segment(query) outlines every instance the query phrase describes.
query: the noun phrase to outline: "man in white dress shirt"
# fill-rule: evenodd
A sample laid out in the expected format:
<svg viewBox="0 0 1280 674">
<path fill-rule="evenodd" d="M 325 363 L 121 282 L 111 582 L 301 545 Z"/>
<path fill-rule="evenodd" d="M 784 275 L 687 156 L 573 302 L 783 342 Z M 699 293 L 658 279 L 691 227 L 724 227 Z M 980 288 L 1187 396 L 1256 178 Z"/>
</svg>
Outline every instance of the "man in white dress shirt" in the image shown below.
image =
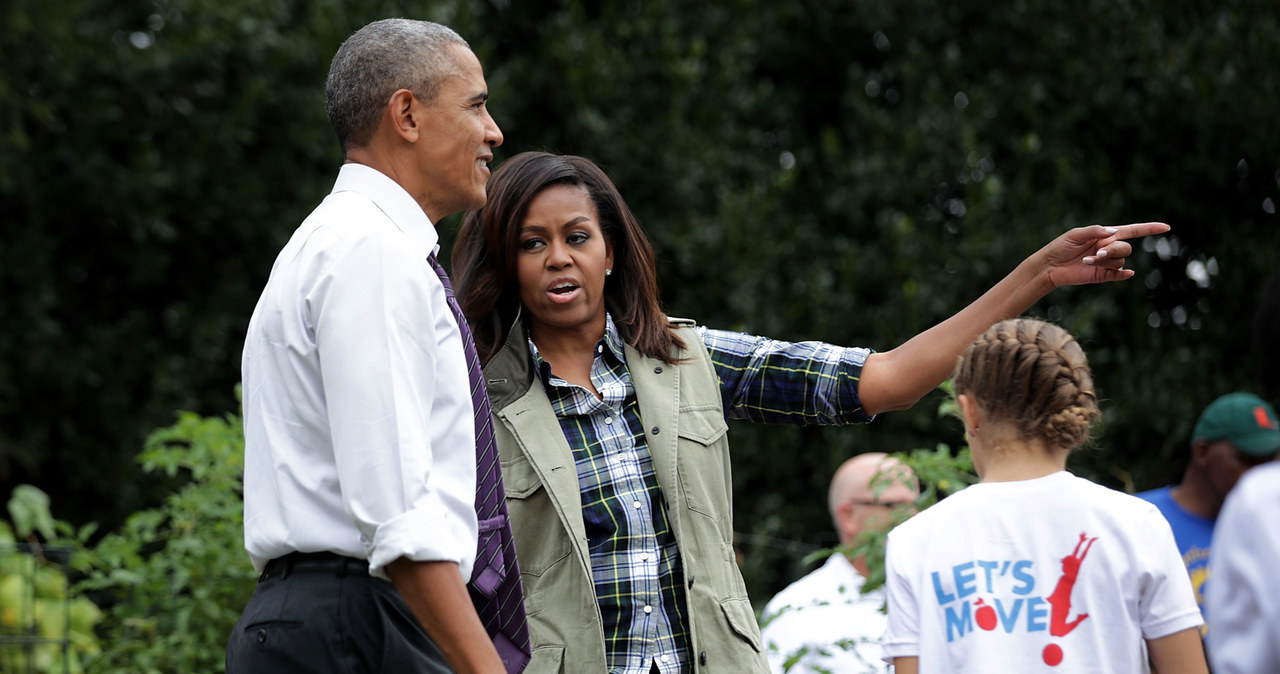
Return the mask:
<svg viewBox="0 0 1280 674">
<path fill-rule="evenodd" d="M 788 586 L 768 603 L 762 617 L 762 635 L 773 672 L 859 674 L 886 671 L 887 667 L 881 660 L 880 641 L 887 624 L 884 590 L 860 591 L 869 572 L 865 557 L 852 558 L 839 553 L 831 555 L 824 565 Z M 911 469 L 884 453 L 863 453 L 844 462 L 834 474 L 829 490 L 828 506 L 842 546 L 851 546 L 862 532 L 887 525 L 894 507 L 911 507 L 919 491 Z"/>
<path fill-rule="evenodd" d="M 333 190 L 295 232 L 278 257 L 251 319 L 243 355 L 246 550 L 262 577 L 228 644 L 227 672 L 505 672 L 496 651 L 475 612 L 467 590 L 477 546 L 475 430 L 469 380 L 461 336 L 440 280 L 426 259 L 439 248 L 435 223 L 451 213 L 484 205 L 492 148 L 502 143 L 502 133 L 486 109 L 487 89 L 480 63 L 462 38 L 446 27 L 422 21 L 391 19 L 372 23 L 353 34 L 334 56 L 326 85 L 326 108 L 345 157 Z"/>
</svg>

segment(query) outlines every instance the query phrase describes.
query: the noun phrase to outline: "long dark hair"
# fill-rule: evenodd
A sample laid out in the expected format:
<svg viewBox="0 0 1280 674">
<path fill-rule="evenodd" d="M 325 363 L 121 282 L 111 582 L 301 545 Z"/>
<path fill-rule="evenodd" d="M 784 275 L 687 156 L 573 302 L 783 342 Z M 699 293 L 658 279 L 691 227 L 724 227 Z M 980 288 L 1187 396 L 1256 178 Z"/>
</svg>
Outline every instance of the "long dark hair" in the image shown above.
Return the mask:
<svg viewBox="0 0 1280 674">
<path fill-rule="evenodd" d="M 461 308 L 470 324 L 481 360 L 485 364 L 499 351 L 521 308 L 516 262 L 520 230 L 532 200 L 545 189 L 559 185 L 578 186 L 587 190 L 595 207 L 602 232 L 611 245 L 614 258 L 613 273 L 605 284 L 605 303 L 626 342 L 642 354 L 672 364 L 676 362 L 671 346 L 686 347 L 673 333 L 660 305 L 653 247 L 614 184 L 596 164 L 583 157 L 526 151 L 507 160 L 493 172 L 487 187 L 488 197 L 483 208 L 466 214 L 452 253 L 452 274 Z"/>
</svg>

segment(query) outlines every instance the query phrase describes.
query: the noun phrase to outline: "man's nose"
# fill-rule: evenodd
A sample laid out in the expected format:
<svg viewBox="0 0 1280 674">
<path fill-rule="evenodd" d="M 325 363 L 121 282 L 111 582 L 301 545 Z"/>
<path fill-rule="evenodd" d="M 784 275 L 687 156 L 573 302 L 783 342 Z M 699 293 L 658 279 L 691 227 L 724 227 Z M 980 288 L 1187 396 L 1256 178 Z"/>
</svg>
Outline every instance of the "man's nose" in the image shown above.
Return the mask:
<svg viewBox="0 0 1280 674">
<path fill-rule="evenodd" d="M 485 142 L 491 147 L 496 147 L 502 145 L 504 138 L 503 133 L 490 113 L 486 110 L 486 117 L 487 121 L 486 126 Z"/>
</svg>

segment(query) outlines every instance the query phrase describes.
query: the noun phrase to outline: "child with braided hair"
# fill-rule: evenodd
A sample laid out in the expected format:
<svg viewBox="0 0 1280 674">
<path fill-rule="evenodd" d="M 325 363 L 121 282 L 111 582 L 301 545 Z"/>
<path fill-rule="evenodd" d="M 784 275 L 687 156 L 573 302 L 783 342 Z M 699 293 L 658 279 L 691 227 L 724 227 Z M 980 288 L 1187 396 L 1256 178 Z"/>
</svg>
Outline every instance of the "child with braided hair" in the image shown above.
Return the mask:
<svg viewBox="0 0 1280 674">
<path fill-rule="evenodd" d="M 1072 475 L 1065 470 L 1067 455 L 1086 441 L 1100 411 L 1084 351 L 1065 329 L 1036 319 L 1022 318 L 1000 321 L 977 338 L 960 357 L 954 376 L 954 387 L 980 482 L 952 495 L 890 532 L 886 557 L 889 621 L 882 652 L 898 674 L 925 672 L 1146 672 L 1152 663 L 1160 674 L 1200 674 L 1208 672 L 1198 630 L 1202 621 L 1168 523 L 1152 504 Z"/>
</svg>

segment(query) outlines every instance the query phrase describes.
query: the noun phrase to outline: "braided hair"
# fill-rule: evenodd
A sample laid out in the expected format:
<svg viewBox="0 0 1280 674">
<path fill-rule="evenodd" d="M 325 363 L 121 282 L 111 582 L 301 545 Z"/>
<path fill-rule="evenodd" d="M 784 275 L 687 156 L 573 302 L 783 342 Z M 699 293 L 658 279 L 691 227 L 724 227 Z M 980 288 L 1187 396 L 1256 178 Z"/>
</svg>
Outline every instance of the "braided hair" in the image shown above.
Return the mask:
<svg viewBox="0 0 1280 674">
<path fill-rule="evenodd" d="M 991 421 L 1007 423 L 1027 438 L 1040 438 L 1048 446 L 1070 450 L 1083 445 L 1100 414 L 1091 374 L 1084 351 L 1071 335 L 1059 326 L 1032 318 L 1015 318 L 996 323 L 972 343 L 961 356 L 954 374 L 954 392 L 972 397 Z"/>
</svg>

